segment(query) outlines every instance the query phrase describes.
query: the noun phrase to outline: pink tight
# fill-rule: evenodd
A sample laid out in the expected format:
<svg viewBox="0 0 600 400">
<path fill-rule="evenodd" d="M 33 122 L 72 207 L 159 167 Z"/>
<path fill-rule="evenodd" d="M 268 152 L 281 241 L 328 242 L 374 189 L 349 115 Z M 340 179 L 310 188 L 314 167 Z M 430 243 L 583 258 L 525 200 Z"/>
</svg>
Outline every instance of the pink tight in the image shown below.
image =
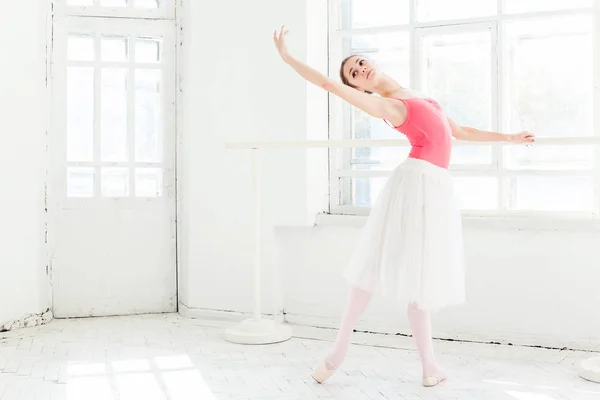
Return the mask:
<svg viewBox="0 0 600 400">
<path fill-rule="evenodd" d="M 348 299 L 342 321 L 336 340 L 333 347 L 325 359 L 328 369 L 336 369 L 340 366 L 344 359 L 350 343 L 351 335 L 360 317 L 364 312 L 372 297 L 371 293 L 358 288 L 352 287 L 349 293 Z M 416 304 L 412 303 L 408 305 L 407 313 L 410 325 L 416 344 L 422 364 L 423 377 L 443 377 L 443 372 L 438 364 L 434 354 L 432 340 L 430 312 L 420 310 Z"/>
</svg>

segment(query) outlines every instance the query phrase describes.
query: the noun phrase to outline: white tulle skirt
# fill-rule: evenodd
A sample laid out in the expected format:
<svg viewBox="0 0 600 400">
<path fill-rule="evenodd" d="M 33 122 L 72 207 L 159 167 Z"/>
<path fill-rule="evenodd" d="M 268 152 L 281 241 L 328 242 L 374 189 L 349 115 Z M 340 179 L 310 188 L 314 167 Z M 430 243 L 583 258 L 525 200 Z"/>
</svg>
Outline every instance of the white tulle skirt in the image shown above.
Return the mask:
<svg viewBox="0 0 600 400">
<path fill-rule="evenodd" d="M 393 171 L 372 209 L 344 274 L 350 284 L 365 290 L 393 297 L 402 304 L 417 303 L 422 309 L 435 311 L 447 306 L 459 304 L 465 301 L 465 277 L 462 232 L 460 213 L 454 194 L 452 178 L 448 170 L 422 160 L 409 158 Z"/>
</svg>

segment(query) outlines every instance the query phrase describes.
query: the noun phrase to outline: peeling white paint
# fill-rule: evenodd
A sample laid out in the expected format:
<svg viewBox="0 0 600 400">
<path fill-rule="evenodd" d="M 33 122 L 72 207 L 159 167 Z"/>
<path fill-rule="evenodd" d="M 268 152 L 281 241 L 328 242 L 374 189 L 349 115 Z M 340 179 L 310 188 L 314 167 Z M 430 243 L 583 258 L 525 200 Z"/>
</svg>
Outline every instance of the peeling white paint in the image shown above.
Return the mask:
<svg viewBox="0 0 600 400">
<path fill-rule="evenodd" d="M 12 331 L 13 330 L 23 328 L 33 327 L 47 324 L 53 319 L 53 315 L 52 310 L 48 309 L 42 313 L 30 314 L 26 316 L 12 321 L 0 326 L 0 332 Z"/>
</svg>

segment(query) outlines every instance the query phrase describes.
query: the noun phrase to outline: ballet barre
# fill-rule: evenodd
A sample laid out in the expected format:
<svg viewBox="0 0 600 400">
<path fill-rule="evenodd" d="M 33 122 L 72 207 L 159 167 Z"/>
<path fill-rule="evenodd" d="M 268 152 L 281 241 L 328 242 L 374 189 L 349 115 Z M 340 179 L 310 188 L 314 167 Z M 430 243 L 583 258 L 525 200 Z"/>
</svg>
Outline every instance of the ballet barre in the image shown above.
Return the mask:
<svg viewBox="0 0 600 400">
<path fill-rule="evenodd" d="M 226 149 L 244 149 L 249 150 L 272 149 L 297 148 L 337 148 L 374 147 L 384 147 L 407 146 L 411 143 L 405 139 L 360 139 L 358 140 L 316 140 L 294 141 L 274 141 L 240 142 L 231 142 L 226 144 Z M 600 144 L 600 136 L 593 136 L 588 138 L 582 137 L 571 138 L 567 137 L 553 138 L 548 137 L 540 138 L 536 138 L 535 144 L 546 145 L 579 145 Z M 500 144 L 497 142 L 476 142 L 454 141 L 452 146 L 470 146 L 493 145 Z M 502 142 L 500 145 L 505 146 L 523 146 L 523 143 Z"/>
</svg>

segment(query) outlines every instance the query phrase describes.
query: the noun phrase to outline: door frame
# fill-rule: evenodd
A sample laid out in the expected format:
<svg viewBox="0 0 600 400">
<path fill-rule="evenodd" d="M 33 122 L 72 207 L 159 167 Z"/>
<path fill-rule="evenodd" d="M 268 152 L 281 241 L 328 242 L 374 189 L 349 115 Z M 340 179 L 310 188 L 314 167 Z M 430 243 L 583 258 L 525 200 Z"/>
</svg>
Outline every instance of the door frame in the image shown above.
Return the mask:
<svg viewBox="0 0 600 400">
<path fill-rule="evenodd" d="M 98 32 L 99 27 L 110 28 L 110 34 L 149 34 L 163 36 L 169 54 L 163 61 L 163 76 L 169 76 L 168 90 L 163 91 L 163 96 L 168 96 L 163 103 L 170 105 L 165 108 L 164 123 L 164 137 L 171 139 L 163 141 L 163 154 L 170 154 L 170 159 L 163 159 L 163 196 L 158 201 L 169 199 L 170 229 L 173 238 L 171 248 L 173 252 L 175 312 L 179 312 L 180 274 L 180 251 L 178 239 L 180 235 L 179 215 L 180 211 L 180 191 L 179 182 L 181 137 L 178 104 L 181 94 L 179 74 L 180 40 L 180 20 L 170 16 L 166 18 L 135 18 L 130 16 L 122 18 L 106 18 L 106 16 L 87 16 L 66 13 L 67 9 L 80 7 L 50 7 L 48 12 L 46 80 L 49 109 L 47 121 L 48 131 L 47 140 L 47 161 L 45 191 L 45 201 L 46 223 L 45 229 L 46 261 L 46 273 L 48 281 L 48 301 L 51 305 L 51 309 L 55 310 L 55 276 L 52 263 L 55 254 L 57 225 L 62 210 L 72 208 L 93 210 L 98 207 L 104 208 L 109 203 L 119 202 L 119 207 L 126 209 L 136 207 L 140 199 L 132 198 L 103 198 L 83 199 L 66 197 L 66 133 L 65 118 L 56 118 L 65 113 L 67 104 L 56 99 L 66 94 L 66 89 L 57 89 L 65 82 L 56 71 L 66 66 L 65 59 L 57 60 L 66 52 L 66 41 L 59 43 L 69 28 L 76 28 L 80 31 Z M 144 198 L 143 201 L 156 201 L 151 198 Z M 54 0 L 55 4 L 65 0 Z"/>
</svg>

